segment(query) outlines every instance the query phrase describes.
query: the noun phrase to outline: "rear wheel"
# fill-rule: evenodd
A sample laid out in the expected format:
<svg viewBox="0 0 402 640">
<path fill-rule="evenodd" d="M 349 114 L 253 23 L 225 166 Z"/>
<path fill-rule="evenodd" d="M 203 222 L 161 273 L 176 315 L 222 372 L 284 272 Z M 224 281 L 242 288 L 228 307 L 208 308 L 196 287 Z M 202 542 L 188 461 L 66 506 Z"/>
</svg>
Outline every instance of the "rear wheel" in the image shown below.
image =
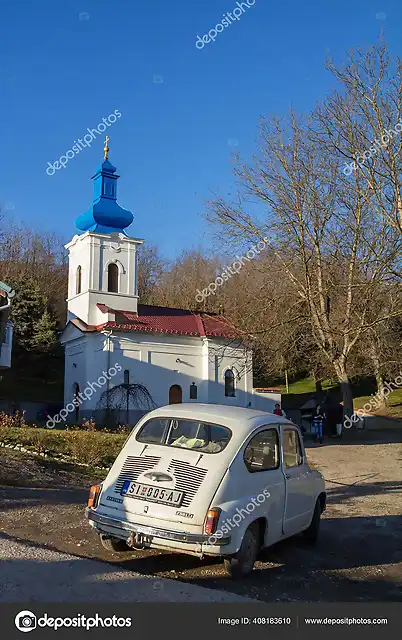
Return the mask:
<svg viewBox="0 0 402 640">
<path fill-rule="evenodd" d="M 102 545 L 107 551 L 114 552 L 120 552 L 129 551 L 130 548 L 125 541 L 116 538 L 112 538 L 104 534 L 100 534 L 100 540 Z"/>
<path fill-rule="evenodd" d="M 253 523 L 246 531 L 243 538 L 241 546 L 238 552 L 229 558 L 225 558 L 224 563 L 227 572 L 232 579 L 236 579 L 247 575 L 252 572 L 260 547 L 258 527 Z"/>
<path fill-rule="evenodd" d="M 319 536 L 320 524 L 320 519 L 322 511 L 322 508 L 320 499 L 317 499 L 311 523 L 307 529 L 303 533 L 304 539 L 310 544 L 316 544 L 318 540 Z"/>
</svg>

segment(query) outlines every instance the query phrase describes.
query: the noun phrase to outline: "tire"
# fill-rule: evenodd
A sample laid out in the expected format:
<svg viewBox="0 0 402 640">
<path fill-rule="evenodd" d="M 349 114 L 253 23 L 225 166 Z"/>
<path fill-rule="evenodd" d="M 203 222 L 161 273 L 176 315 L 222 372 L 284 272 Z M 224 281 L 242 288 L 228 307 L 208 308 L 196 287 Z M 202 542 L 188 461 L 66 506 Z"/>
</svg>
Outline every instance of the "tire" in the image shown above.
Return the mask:
<svg viewBox="0 0 402 640">
<path fill-rule="evenodd" d="M 112 552 L 120 552 L 129 551 L 130 548 L 125 541 L 115 538 L 111 538 L 104 534 L 100 534 L 100 540 L 102 545 L 107 551 Z"/>
<path fill-rule="evenodd" d="M 230 578 L 237 579 L 246 576 L 252 572 L 258 554 L 260 550 L 260 545 L 257 525 L 250 525 L 246 531 L 243 538 L 242 543 L 238 552 L 232 556 L 224 559 L 225 568 Z"/>
<path fill-rule="evenodd" d="M 320 499 L 317 499 L 311 523 L 307 529 L 303 531 L 303 536 L 306 541 L 310 544 L 316 544 L 318 540 L 319 536 L 320 526 L 320 519 L 322 511 Z"/>
</svg>

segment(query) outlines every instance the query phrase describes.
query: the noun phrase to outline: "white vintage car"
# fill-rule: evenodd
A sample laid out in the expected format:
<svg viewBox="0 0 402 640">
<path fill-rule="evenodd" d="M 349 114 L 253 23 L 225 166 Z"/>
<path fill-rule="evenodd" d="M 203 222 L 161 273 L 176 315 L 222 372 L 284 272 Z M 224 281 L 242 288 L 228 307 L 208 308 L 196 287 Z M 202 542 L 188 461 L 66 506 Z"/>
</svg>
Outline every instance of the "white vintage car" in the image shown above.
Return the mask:
<svg viewBox="0 0 402 640">
<path fill-rule="evenodd" d="M 299 428 L 283 417 L 250 409 L 204 404 L 173 404 L 147 413 L 134 428 L 104 482 L 91 488 L 86 515 L 91 525 L 99 534 L 103 546 L 110 551 L 151 548 L 203 556 L 223 556 L 230 577 L 243 576 L 252 571 L 257 555 L 261 549 L 303 531 L 308 541 L 315 542 L 319 533 L 320 517 L 326 505 L 325 483 L 321 474 L 308 466 Z"/>
</svg>

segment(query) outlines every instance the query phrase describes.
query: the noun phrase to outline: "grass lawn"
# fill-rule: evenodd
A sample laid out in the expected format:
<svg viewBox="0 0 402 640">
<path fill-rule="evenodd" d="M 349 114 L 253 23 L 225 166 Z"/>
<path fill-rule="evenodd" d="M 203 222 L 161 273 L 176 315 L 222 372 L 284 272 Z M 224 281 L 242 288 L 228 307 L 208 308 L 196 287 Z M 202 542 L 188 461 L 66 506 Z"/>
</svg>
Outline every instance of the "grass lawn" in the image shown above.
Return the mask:
<svg viewBox="0 0 402 640">
<path fill-rule="evenodd" d="M 374 396 L 361 396 L 354 399 L 355 408 L 362 408 L 365 403 L 370 403 L 372 406 L 371 412 L 390 417 L 402 419 L 402 389 L 400 388 L 392 392 L 388 397 L 387 405 L 380 408 L 378 404 L 375 400 Z"/>
<path fill-rule="evenodd" d="M 315 393 L 316 387 L 315 382 L 313 378 L 306 378 L 290 383 L 289 386 L 289 394 L 298 395 L 308 393 Z M 338 386 L 338 383 L 335 381 L 327 379 L 322 381 L 322 387 L 324 391 Z M 286 394 L 286 387 L 283 383 L 280 386 L 282 394 Z"/>
<path fill-rule="evenodd" d="M 397 389 L 390 394 L 386 406 L 380 407 L 374 398 L 376 390 L 372 380 L 367 379 L 363 379 L 352 385 L 354 401 L 354 405 L 356 409 L 362 408 L 365 403 L 371 403 L 372 407 L 372 412 L 384 416 L 388 416 L 397 419 L 402 419 L 402 388 Z M 289 384 L 289 394 L 286 393 L 286 387 L 283 383 L 280 386 L 283 397 L 282 400 L 286 406 L 286 398 L 290 399 L 292 395 L 292 406 L 296 405 L 294 396 L 301 396 L 307 394 L 314 394 L 316 390 L 315 386 L 315 382 L 313 378 L 308 377 Z M 335 390 L 339 391 L 339 384 L 333 380 L 326 379 L 322 383 L 323 391 L 331 390 Z M 306 401 L 307 395 L 304 398 L 300 397 L 300 405 Z"/>
</svg>

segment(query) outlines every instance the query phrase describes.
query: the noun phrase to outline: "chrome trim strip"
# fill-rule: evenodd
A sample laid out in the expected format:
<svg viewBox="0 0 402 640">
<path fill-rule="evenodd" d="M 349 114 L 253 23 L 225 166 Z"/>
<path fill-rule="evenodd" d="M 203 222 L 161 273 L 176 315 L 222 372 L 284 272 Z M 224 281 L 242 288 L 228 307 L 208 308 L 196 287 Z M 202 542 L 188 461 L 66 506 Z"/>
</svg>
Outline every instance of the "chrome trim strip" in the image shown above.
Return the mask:
<svg viewBox="0 0 402 640">
<path fill-rule="evenodd" d="M 208 543 L 209 538 L 212 537 L 205 534 L 198 534 L 182 533 L 175 531 L 168 530 L 132 523 L 124 520 L 98 513 L 87 506 L 85 513 L 87 519 L 92 521 L 96 524 L 102 525 L 130 532 L 141 533 L 158 538 L 191 544 L 201 544 Z M 231 538 L 228 537 L 224 538 L 217 538 L 213 546 L 220 546 L 228 544 Z"/>
</svg>

